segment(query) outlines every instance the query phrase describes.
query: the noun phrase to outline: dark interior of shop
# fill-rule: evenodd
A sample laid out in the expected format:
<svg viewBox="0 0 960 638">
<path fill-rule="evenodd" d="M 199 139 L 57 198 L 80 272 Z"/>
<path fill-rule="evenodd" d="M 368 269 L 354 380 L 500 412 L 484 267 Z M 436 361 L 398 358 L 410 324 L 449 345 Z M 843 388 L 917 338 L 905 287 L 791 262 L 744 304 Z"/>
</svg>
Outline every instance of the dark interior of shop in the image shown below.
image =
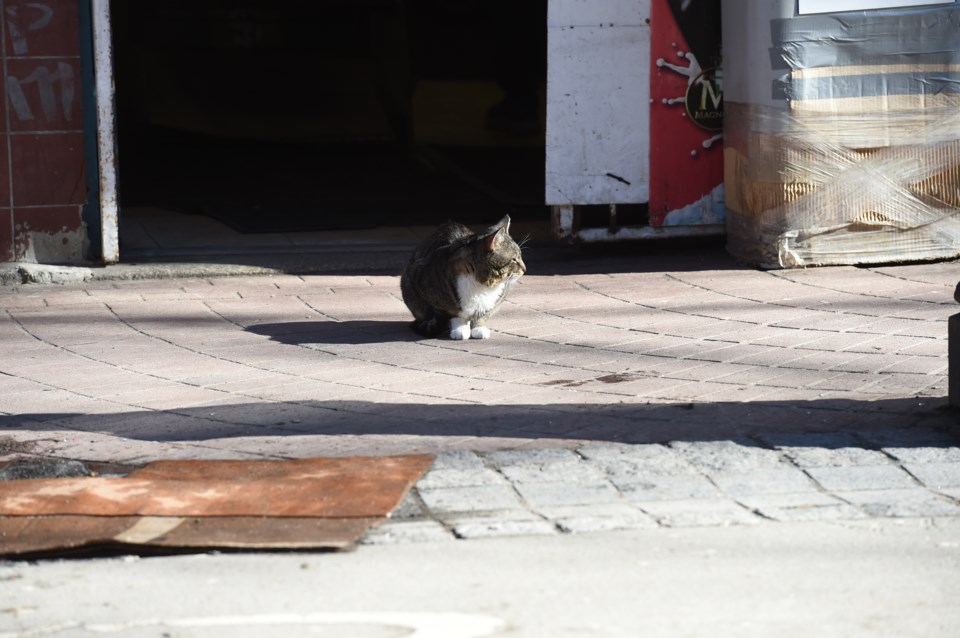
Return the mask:
<svg viewBox="0 0 960 638">
<path fill-rule="evenodd" d="M 112 1 L 118 131 L 120 202 L 125 208 L 152 207 L 212 217 L 242 233 L 287 232 L 437 224 L 454 217 L 467 224 L 492 223 L 508 212 L 516 219 L 545 220 L 549 216 L 543 203 L 544 161 L 545 0 L 287 0 L 175 0 L 166 2 Z"/>
</svg>

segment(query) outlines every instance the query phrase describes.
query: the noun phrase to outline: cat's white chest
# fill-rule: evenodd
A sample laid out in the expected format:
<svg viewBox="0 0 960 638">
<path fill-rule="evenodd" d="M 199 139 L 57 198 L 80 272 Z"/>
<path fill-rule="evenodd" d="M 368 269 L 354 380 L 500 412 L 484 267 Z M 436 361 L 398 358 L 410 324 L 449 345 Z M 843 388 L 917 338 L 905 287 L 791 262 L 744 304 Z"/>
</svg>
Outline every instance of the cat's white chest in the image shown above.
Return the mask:
<svg viewBox="0 0 960 638">
<path fill-rule="evenodd" d="M 471 275 L 460 275 L 457 279 L 457 291 L 460 302 L 461 310 L 460 316 L 465 319 L 474 316 L 483 315 L 494 309 L 504 293 L 505 282 L 493 287 L 486 286 L 479 282 Z"/>
</svg>

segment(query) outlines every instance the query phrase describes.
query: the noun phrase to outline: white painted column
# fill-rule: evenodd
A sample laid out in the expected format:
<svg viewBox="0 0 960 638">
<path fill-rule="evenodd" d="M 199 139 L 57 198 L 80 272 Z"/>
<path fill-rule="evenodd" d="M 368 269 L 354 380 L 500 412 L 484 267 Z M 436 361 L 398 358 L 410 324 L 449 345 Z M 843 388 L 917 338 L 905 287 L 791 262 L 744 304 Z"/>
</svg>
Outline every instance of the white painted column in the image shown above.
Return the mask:
<svg viewBox="0 0 960 638">
<path fill-rule="evenodd" d="M 96 90 L 98 155 L 100 191 L 99 195 L 101 224 L 102 261 L 107 264 L 119 262 L 119 224 L 115 124 L 115 105 L 111 24 L 109 0 L 92 0 L 93 41 L 94 49 L 94 67 Z"/>
</svg>

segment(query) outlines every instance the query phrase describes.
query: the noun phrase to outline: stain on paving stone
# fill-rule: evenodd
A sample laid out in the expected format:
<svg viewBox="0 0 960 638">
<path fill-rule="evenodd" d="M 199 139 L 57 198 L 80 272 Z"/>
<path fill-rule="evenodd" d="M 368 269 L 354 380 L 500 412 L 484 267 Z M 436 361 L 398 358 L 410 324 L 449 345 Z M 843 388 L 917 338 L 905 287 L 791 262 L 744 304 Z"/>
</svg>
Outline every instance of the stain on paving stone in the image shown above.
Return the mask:
<svg viewBox="0 0 960 638">
<path fill-rule="evenodd" d="M 20 459 L 0 467 L 0 480 L 52 479 L 59 478 L 72 478 L 93 476 L 94 472 L 83 463 L 79 461 L 69 460 L 65 461 L 47 460 L 26 460 Z"/>
<path fill-rule="evenodd" d="M 27 454 L 32 452 L 36 446 L 36 442 L 22 441 L 16 441 L 13 437 L 5 436 L 0 438 L 0 456 L 19 454 Z"/>
<path fill-rule="evenodd" d="M 614 384 L 628 382 L 642 378 L 641 375 L 630 373 L 612 373 L 597 377 L 594 379 L 578 380 L 568 379 L 555 379 L 542 382 L 539 385 L 548 386 L 575 387 L 580 387 L 595 381 L 605 384 Z"/>
<path fill-rule="evenodd" d="M 0 481 L 92 477 L 117 477 L 126 475 L 139 467 L 124 464 L 105 462 L 94 462 L 34 456 L 22 456 L 13 460 L 0 463 Z M 23 447 L 33 447 L 32 443 Z"/>
<path fill-rule="evenodd" d="M 557 379 L 543 382 L 539 385 L 550 386 L 577 387 L 579 387 L 587 384 L 590 381 L 576 381 L 569 379 Z"/>
<path fill-rule="evenodd" d="M 613 373 L 615 374 L 610 374 L 599 377 L 595 380 L 608 384 L 621 383 L 631 381 L 639 378 L 638 375 L 619 373 Z"/>
</svg>

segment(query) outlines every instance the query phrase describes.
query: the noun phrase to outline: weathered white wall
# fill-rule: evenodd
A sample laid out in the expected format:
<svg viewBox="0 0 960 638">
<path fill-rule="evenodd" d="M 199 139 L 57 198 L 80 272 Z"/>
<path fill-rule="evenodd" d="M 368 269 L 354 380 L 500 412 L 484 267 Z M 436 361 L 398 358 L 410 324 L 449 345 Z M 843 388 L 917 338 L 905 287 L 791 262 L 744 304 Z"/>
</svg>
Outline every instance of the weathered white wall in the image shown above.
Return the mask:
<svg viewBox="0 0 960 638">
<path fill-rule="evenodd" d="M 109 0 L 93 0 L 92 7 L 94 31 L 94 44 L 97 108 L 98 143 L 100 186 L 99 192 L 101 225 L 102 261 L 107 264 L 119 262 L 119 222 L 118 189 L 116 165 L 115 110 L 112 35 Z"/>
<path fill-rule="evenodd" d="M 649 198 L 650 0 L 549 0 L 548 11 L 547 132 L 546 137 L 546 203 L 552 205 L 616 204 L 646 202 Z"/>
</svg>

